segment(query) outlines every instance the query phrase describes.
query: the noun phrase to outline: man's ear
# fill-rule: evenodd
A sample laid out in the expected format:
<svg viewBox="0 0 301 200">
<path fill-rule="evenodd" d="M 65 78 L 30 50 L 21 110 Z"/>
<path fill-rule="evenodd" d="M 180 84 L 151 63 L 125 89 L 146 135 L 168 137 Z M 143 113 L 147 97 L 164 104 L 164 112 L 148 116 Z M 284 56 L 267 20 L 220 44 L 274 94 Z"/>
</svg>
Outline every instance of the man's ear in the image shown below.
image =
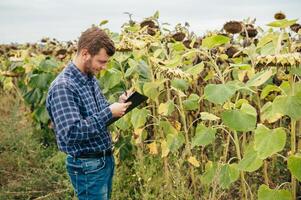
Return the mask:
<svg viewBox="0 0 301 200">
<path fill-rule="evenodd" d="M 84 60 L 85 61 L 89 60 L 91 56 L 87 49 L 86 50 L 85 48 L 81 50 L 80 54 L 81 56 Z"/>
</svg>

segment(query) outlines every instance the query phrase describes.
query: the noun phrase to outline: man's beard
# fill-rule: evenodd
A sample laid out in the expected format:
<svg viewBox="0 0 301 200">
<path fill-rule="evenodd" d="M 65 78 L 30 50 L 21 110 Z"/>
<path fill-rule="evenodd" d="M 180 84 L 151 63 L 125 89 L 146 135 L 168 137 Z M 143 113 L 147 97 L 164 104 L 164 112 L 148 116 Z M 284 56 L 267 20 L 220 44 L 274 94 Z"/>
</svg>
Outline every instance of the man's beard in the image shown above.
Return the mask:
<svg viewBox="0 0 301 200">
<path fill-rule="evenodd" d="M 92 59 L 91 58 L 84 63 L 84 71 L 88 76 L 89 77 L 93 77 L 94 75 L 92 68 Z"/>
</svg>

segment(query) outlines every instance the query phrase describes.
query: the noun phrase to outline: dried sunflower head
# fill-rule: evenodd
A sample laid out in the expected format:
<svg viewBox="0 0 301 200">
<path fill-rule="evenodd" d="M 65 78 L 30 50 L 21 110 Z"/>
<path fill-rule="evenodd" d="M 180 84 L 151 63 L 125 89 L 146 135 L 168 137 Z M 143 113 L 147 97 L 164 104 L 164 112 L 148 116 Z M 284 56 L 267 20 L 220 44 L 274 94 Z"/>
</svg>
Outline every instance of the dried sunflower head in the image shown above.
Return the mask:
<svg viewBox="0 0 301 200">
<path fill-rule="evenodd" d="M 147 32 L 149 35 L 154 36 L 156 34 L 156 30 L 158 29 L 148 27 Z"/>
<path fill-rule="evenodd" d="M 238 49 L 233 46 L 231 46 L 225 49 L 225 53 L 229 58 L 233 58 L 233 57 L 238 51 Z"/>
<path fill-rule="evenodd" d="M 297 23 L 296 23 L 290 26 L 290 28 L 291 30 L 297 33 L 298 33 L 299 29 L 300 31 L 301 25 Z"/>
<path fill-rule="evenodd" d="M 256 37 L 256 36 L 258 33 L 257 29 L 253 27 L 248 26 L 247 25 L 246 30 L 248 34 L 248 37 L 252 38 Z M 240 36 L 246 37 L 246 32 L 244 31 L 240 33 L 242 35 Z"/>
<path fill-rule="evenodd" d="M 185 33 L 181 32 L 178 32 L 174 34 L 173 33 L 172 38 L 176 41 L 183 41 L 186 36 Z"/>
<path fill-rule="evenodd" d="M 277 12 L 276 14 L 275 12 L 274 18 L 277 20 L 282 20 L 286 18 L 286 15 L 282 12 Z"/>
<path fill-rule="evenodd" d="M 242 31 L 242 26 L 241 22 L 235 21 L 230 21 L 226 23 L 225 23 L 223 27 L 226 32 L 234 34 L 239 33 Z"/>
<path fill-rule="evenodd" d="M 161 74 L 162 75 L 166 78 L 172 79 L 171 80 L 175 78 L 179 78 L 183 79 L 188 80 L 192 78 L 191 75 L 183 71 L 182 69 L 178 68 L 171 68 L 160 66 L 159 70 Z"/>
<path fill-rule="evenodd" d="M 156 26 L 154 21 L 152 20 L 144 20 L 144 21 L 140 23 L 141 28 L 145 27 L 146 26 L 150 27 L 151 28 L 155 28 Z"/>
</svg>

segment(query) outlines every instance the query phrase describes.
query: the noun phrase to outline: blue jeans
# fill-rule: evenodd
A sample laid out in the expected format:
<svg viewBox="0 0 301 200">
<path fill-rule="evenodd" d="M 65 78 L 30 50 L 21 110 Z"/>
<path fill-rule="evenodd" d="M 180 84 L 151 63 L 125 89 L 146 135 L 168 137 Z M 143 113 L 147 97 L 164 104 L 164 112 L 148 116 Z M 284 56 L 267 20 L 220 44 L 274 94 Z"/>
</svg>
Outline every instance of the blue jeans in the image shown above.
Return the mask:
<svg viewBox="0 0 301 200">
<path fill-rule="evenodd" d="M 80 158 L 74 159 L 72 156 L 68 155 L 66 159 L 66 168 L 76 193 L 79 200 L 109 200 L 111 195 L 112 187 L 112 179 L 114 172 L 114 165 L 115 165 L 113 156 L 107 156 L 99 158 L 83 158 L 85 159 Z"/>
</svg>

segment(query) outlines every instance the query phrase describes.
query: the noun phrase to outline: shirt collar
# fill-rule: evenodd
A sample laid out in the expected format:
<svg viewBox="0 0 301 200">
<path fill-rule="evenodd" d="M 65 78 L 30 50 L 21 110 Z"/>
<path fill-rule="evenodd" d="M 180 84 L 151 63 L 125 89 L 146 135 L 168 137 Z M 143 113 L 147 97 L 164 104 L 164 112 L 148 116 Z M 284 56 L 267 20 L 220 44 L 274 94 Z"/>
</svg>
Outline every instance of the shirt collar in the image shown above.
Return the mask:
<svg viewBox="0 0 301 200">
<path fill-rule="evenodd" d="M 79 70 L 79 68 L 71 61 L 68 66 L 69 66 L 69 68 L 73 76 L 77 79 L 84 84 L 86 84 L 88 81 L 91 82 L 93 81 L 93 77 L 90 77 Z"/>
</svg>

